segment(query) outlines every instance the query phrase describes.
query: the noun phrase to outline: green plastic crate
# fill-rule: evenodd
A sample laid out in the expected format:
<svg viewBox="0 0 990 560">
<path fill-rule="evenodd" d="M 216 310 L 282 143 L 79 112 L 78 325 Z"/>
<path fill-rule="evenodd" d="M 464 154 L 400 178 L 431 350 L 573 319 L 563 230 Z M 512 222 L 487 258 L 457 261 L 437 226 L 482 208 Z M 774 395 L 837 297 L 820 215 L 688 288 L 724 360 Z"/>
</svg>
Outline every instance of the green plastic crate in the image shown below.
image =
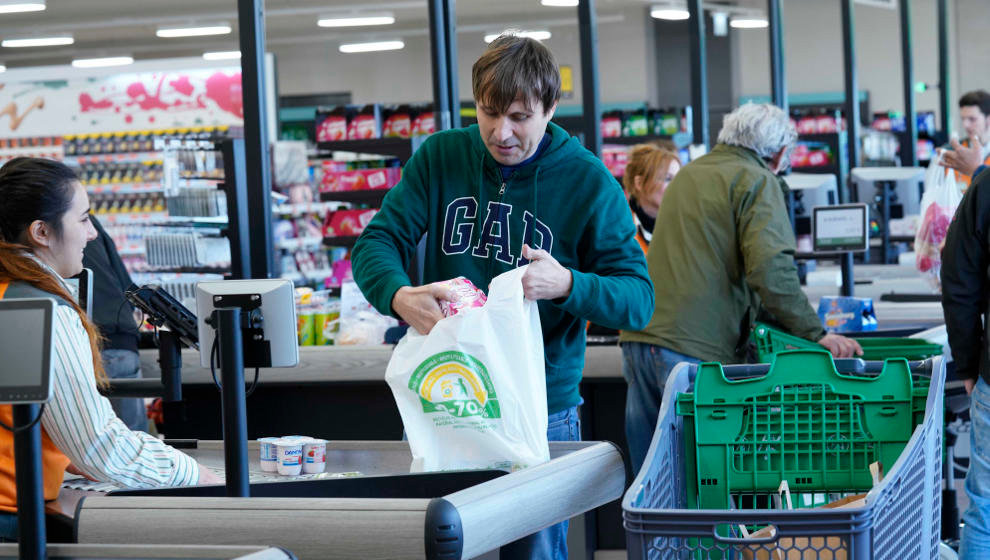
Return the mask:
<svg viewBox="0 0 990 560">
<path fill-rule="evenodd" d="M 893 465 L 911 436 L 918 420 L 916 395 L 908 362 L 903 359 L 889 359 L 878 376 L 845 375 L 837 372 L 830 353 L 823 350 L 781 351 L 765 376 L 730 382 L 717 362 L 699 365 L 693 392 L 677 395 L 677 414 L 685 417 L 686 466 L 698 474 L 688 493 L 691 508 L 729 510 L 733 495 L 774 492 L 782 480 L 787 480 L 792 492 L 835 492 L 868 491 L 873 484 L 867 467 L 876 460 L 886 466 Z"/>
<path fill-rule="evenodd" d="M 872 361 L 880 361 L 891 358 L 902 358 L 912 361 L 923 360 L 943 353 L 942 346 L 922 339 L 903 338 L 867 337 L 857 339 L 864 352 L 862 359 Z M 816 343 L 780 331 L 758 322 L 751 332 L 751 341 L 755 344 L 760 362 L 770 363 L 776 353 L 789 350 L 812 349 L 819 350 L 823 347 Z"/>
</svg>

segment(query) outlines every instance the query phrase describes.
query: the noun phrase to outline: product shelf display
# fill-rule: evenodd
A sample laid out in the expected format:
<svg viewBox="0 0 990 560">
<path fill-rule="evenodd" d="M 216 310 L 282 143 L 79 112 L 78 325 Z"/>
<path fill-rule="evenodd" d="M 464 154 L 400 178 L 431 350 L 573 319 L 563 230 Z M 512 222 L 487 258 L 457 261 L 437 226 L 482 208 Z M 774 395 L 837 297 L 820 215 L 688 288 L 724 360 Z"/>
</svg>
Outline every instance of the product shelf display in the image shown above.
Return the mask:
<svg viewBox="0 0 990 560">
<path fill-rule="evenodd" d="M 39 137 L 0 138 L 0 166 L 12 159 L 18 157 L 35 157 L 62 160 L 64 156 L 63 138 L 55 136 Z"/>
</svg>

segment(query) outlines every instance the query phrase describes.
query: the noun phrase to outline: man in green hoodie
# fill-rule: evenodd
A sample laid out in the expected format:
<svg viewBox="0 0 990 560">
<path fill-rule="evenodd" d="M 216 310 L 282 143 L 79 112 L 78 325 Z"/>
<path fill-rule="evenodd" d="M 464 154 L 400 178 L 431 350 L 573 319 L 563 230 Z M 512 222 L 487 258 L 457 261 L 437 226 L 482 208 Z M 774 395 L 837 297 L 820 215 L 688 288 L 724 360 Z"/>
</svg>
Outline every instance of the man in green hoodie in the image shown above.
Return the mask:
<svg viewBox="0 0 990 560">
<path fill-rule="evenodd" d="M 633 469 L 640 469 L 652 439 L 667 376 L 679 362 L 717 361 L 724 363 L 745 363 L 745 348 L 752 323 L 760 310 L 766 311 L 789 333 L 821 344 L 839 358 L 863 353 L 855 340 L 825 332 L 800 285 L 794 258 L 796 244 L 785 206 L 785 186 L 777 174 L 787 168 L 788 155 L 798 136 L 785 111 L 772 105 L 747 104 L 727 115 L 712 152 L 686 165 L 669 185 L 659 211 L 647 257 L 650 276 L 655 286 L 655 310 L 649 325 L 640 332 L 623 332 L 620 338 L 624 357 L 624 374 L 627 380 L 626 429 Z"/>
<path fill-rule="evenodd" d="M 522 285 L 527 298 L 538 302 L 544 341 L 549 422 L 548 440 L 578 440 L 580 436 L 577 408 L 582 401 L 578 388 L 584 364 L 586 321 L 618 329 L 641 329 L 653 312 L 653 291 L 622 190 L 601 161 L 561 128 L 551 122 L 561 92 L 558 66 L 548 49 L 535 40 L 505 34 L 492 42 L 473 67 L 472 75 L 478 125 L 437 133 L 428 138 L 403 168 L 402 180 L 384 199 L 382 208 L 363 232 L 352 253 L 355 280 L 370 303 L 381 312 L 400 317 L 421 333 L 428 333 L 442 317 L 438 301 L 451 298 L 447 290 L 429 283 L 464 276 L 483 289 L 496 275 L 529 263 Z M 503 549 L 503 557 L 566 558 L 566 521 Z M 426 233 L 423 286 L 413 287 L 406 271 L 417 245 Z"/>
</svg>

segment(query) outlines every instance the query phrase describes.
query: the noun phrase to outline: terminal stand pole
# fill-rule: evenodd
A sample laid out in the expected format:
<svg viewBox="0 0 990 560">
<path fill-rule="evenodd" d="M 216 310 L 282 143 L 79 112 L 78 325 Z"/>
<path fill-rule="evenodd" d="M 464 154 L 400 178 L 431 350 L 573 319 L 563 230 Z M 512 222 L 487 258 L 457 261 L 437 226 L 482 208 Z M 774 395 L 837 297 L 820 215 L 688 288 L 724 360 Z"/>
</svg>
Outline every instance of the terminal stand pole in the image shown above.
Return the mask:
<svg viewBox="0 0 990 560">
<path fill-rule="evenodd" d="M 17 502 L 17 513 L 19 528 L 19 560 L 41 560 L 47 557 L 41 457 L 41 428 L 37 424 L 30 429 L 14 434 L 15 471 Z M 30 424 L 40 412 L 40 404 L 18 404 L 12 406 L 13 416 L 13 425 L 15 429 Z"/>
<path fill-rule="evenodd" d="M 181 343 L 179 339 L 173 332 L 163 329 L 159 329 L 159 363 L 161 371 L 161 381 L 164 387 L 163 402 L 177 402 L 182 400 L 181 375 Z"/>
<path fill-rule="evenodd" d="M 167 432 L 168 420 L 185 421 L 185 406 L 182 402 L 181 345 L 179 337 L 167 329 L 160 329 L 158 338 L 159 342 L 159 362 L 161 373 L 161 382 L 163 387 L 162 410 L 164 415 Z"/>
<path fill-rule="evenodd" d="M 841 278 L 840 295 L 843 296 L 850 297 L 854 296 L 853 253 L 847 252 L 840 255 Z"/>
<path fill-rule="evenodd" d="M 242 311 L 238 308 L 222 308 L 215 311 L 217 329 L 215 334 L 218 338 L 221 368 L 223 429 L 226 485 L 226 496 L 231 497 L 249 497 L 249 483 L 247 449 L 246 402 L 243 369 L 243 356 L 242 335 L 240 321 Z"/>
<path fill-rule="evenodd" d="M 890 229 L 889 231 L 890 217 L 891 191 L 895 186 L 894 182 L 886 181 L 876 181 L 875 185 L 881 206 L 881 218 L 882 260 L 882 264 L 891 264 L 890 252 Z"/>
</svg>

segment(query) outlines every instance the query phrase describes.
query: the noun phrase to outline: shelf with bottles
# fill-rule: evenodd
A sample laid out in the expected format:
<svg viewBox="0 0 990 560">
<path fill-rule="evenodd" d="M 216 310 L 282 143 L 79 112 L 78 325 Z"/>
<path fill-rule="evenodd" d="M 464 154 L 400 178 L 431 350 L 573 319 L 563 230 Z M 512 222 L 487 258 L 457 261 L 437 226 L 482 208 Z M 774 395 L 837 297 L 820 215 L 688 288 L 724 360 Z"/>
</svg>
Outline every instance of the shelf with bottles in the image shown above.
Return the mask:
<svg viewBox="0 0 990 560">
<path fill-rule="evenodd" d="M 76 158 L 76 162 L 91 161 L 141 161 L 141 158 L 160 157 L 161 148 L 159 142 L 165 138 L 195 138 L 216 139 L 224 137 L 229 133 L 230 127 L 224 126 L 174 128 L 146 130 L 115 131 L 63 136 L 64 153 L 67 158 Z"/>
<path fill-rule="evenodd" d="M 0 165 L 17 157 L 31 157 L 61 160 L 64 156 L 61 137 L 49 136 L 41 137 L 0 138 Z"/>
</svg>

